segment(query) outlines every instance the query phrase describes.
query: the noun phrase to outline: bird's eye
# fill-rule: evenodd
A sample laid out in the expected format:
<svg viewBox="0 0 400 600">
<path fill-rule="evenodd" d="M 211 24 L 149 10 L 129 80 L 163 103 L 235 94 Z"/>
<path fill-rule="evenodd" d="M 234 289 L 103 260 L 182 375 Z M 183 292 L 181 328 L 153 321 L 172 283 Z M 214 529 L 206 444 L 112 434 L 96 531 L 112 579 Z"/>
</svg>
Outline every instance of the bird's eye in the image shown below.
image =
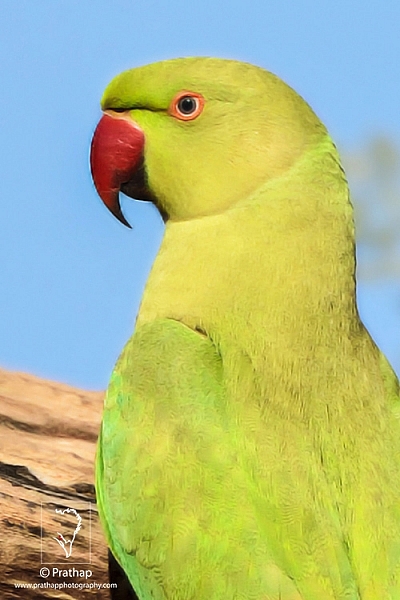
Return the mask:
<svg viewBox="0 0 400 600">
<path fill-rule="evenodd" d="M 193 114 L 196 110 L 198 106 L 198 99 L 191 96 L 185 96 L 181 98 L 177 104 L 177 110 L 183 115 L 187 116 Z"/>
<path fill-rule="evenodd" d="M 196 119 L 201 113 L 204 106 L 204 99 L 202 95 L 193 92 L 183 91 L 177 94 L 170 105 L 169 114 L 181 120 L 185 120 L 186 121 Z"/>
</svg>

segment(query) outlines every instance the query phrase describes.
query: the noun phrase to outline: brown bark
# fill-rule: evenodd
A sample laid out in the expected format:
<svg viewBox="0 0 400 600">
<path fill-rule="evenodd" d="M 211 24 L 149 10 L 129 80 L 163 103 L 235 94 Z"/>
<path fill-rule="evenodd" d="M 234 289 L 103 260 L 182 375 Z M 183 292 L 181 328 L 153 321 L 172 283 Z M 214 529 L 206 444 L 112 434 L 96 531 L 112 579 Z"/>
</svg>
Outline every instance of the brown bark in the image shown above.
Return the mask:
<svg viewBox="0 0 400 600">
<path fill-rule="evenodd" d="M 107 548 L 99 523 L 94 494 L 94 461 L 96 442 L 101 418 L 103 393 L 82 391 L 66 385 L 45 381 L 33 376 L 0 370 L 0 598 L 5 599 L 59 598 L 64 600 L 89 598 L 110 599 L 110 590 L 93 586 L 108 585 L 107 560 Z M 42 584 L 35 589 L 17 588 L 16 584 Z M 49 575 L 45 577 L 40 575 L 41 569 L 48 569 Z M 64 544 L 64 548 L 57 542 L 56 537 Z M 80 589 L 82 585 L 92 586 Z"/>
</svg>

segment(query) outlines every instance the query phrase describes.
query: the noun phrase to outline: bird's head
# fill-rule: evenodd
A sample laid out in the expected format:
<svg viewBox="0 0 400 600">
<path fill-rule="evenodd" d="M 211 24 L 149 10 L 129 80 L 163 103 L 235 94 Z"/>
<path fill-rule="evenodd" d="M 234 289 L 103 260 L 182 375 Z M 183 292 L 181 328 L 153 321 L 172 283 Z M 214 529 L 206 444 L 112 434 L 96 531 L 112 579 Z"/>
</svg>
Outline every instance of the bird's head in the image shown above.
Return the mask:
<svg viewBox="0 0 400 600">
<path fill-rule="evenodd" d="M 182 58 L 156 63 L 124 72 L 115 78 L 106 89 L 101 104 L 104 113 L 93 136 L 91 155 L 92 174 L 97 191 L 106 205 L 120 221 L 127 224 L 120 209 L 119 198 L 120 191 L 134 198 L 154 202 L 165 219 L 183 220 L 225 211 L 250 195 L 265 182 L 280 176 L 293 166 L 300 156 L 326 136 L 325 128 L 304 100 L 276 76 L 250 64 L 214 58 Z"/>
</svg>

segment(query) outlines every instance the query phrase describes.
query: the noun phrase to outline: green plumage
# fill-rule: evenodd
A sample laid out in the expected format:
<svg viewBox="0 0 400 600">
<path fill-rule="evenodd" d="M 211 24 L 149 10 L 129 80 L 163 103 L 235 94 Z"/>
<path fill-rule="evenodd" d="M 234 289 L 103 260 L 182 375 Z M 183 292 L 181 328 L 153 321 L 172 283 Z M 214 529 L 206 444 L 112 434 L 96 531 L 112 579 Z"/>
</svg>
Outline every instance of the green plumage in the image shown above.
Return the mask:
<svg viewBox="0 0 400 600">
<path fill-rule="evenodd" d="M 166 220 L 165 236 L 146 287 L 135 330 L 116 365 L 107 394 L 97 460 L 97 492 L 100 515 L 111 547 L 141 600 L 396 600 L 400 598 L 400 402 L 398 380 L 359 319 L 356 304 L 353 218 L 347 185 L 337 152 L 325 129 L 306 103 L 277 77 L 250 65 L 214 59 L 179 59 L 125 72 L 111 83 L 102 101 L 105 109 L 127 108 L 146 135 L 144 162 L 148 187 Z M 203 94 L 205 111 L 194 121 L 182 122 L 167 113 L 171 100 L 182 89 Z"/>
</svg>

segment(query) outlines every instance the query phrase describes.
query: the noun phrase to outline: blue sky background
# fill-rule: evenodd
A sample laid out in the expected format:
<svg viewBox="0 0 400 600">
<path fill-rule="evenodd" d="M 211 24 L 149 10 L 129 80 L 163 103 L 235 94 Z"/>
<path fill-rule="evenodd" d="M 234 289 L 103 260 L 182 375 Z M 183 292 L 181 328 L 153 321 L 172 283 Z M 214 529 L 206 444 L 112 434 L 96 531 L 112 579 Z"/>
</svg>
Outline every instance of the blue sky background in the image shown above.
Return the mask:
<svg viewBox="0 0 400 600">
<path fill-rule="evenodd" d="M 340 0 L 332 1 L 298 0 L 195 2 L 179 0 L 0 0 L 0 92 L 2 103 L 0 119 L 0 365 L 92 389 L 104 389 L 118 354 L 131 332 L 146 278 L 162 236 L 162 222 L 152 205 L 125 200 L 124 213 L 135 228 L 130 232 L 108 214 L 93 189 L 87 161 L 91 136 L 100 115 L 99 100 L 106 83 L 121 70 L 162 59 L 188 55 L 211 55 L 250 61 L 276 73 L 305 97 L 328 127 L 339 146 L 348 150 L 359 147 L 371 134 L 381 132 L 400 140 L 400 3 L 396 0 Z M 360 291 L 360 310 L 374 337 L 400 372 L 400 282 L 388 281 L 378 285 L 364 284 Z"/>
</svg>

